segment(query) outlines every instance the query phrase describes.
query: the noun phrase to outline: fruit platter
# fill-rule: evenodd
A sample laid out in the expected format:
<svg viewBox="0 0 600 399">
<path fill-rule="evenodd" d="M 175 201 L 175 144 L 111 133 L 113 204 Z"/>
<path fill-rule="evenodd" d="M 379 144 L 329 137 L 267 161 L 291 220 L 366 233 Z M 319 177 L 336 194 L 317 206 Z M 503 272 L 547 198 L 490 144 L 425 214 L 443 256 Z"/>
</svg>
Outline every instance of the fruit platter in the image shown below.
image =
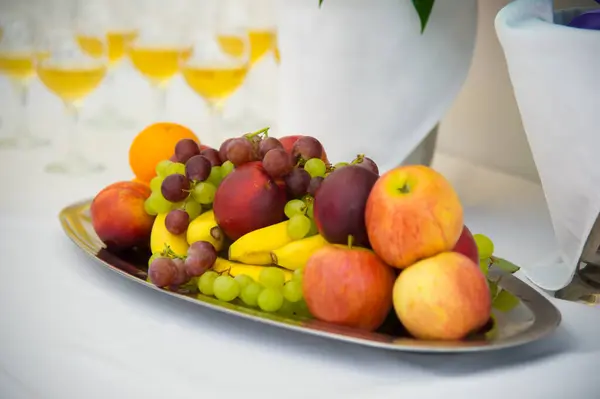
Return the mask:
<svg viewBox="0 0 600 399">
<path fill-rule="evenodd" d="M 550 334 L 560 323 L 560 313 L 545 297 L 512 274 L 520 268 L 495 254 L 492 240 L 484 234 L 473 234 L 464 223 L 463 208 L 457 193 L 444 176 L 432 168 L 420 165 L 400 166 L 381 174 L 375 161 L 362 153 L 353 159 L 332 164 L 318 138 L 305 135 L 271 137 L 268 127 L 225 140 L 217 149 L 204 145 L 192 131 L 175 123 L 159 123 L 143 129 L 130 146 L 129 161 L 135 177 L 108 185 L 91 199 L 66 207 L 60 214 L 61 225 L 75 244 L 110 270 L 157 291 L 211 309 L 271 325 L 348 342 L 392 350 L 426 352 L 474 352 L 511 347 L 531 342 Z"/>
</svg>

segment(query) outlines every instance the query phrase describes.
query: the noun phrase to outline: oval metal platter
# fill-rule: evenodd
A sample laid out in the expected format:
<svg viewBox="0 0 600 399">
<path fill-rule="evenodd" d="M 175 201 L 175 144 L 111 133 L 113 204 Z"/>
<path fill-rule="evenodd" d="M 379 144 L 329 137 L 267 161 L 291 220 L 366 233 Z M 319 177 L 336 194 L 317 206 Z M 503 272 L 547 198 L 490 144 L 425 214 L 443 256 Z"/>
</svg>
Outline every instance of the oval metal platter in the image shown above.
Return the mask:
<svg viewBox="0 0 600 399">
<path fill-rule="evenodd" d="M 76 245 L 101 265 L 124 277 L 161 293 L 194 303 L 201 307 L 208 308 L 242 318 L 277 327 L 336 340 L 393 351 L 432 353 L 457 353 L 490 351 L 518 346 L 538 340 L 552 333 L 561 323 L 561 315 L 557 308 L 545 297 L 527 284 L 512 275 L 494 270 L 499 279 L 498 286 L 513 294 L 520 302 L 509 311 L 493 311 L 493 321 L 481 331 L 461 341 L 427 341 L 414 339 L 405 332 L 395 316 L 391 315 L 381 328 L 375 332 L 366 332 L 334 325 L 309 318 L 287 316 L 263 312 L 236 302 L 226 303 L 204 295 L 190 292 L 174 292 L 161 289 L 147 282 L 147 264 L 150 254 L 143 251 L 133 251 L 116 254 L 109 252 L 94 231 L 89 213 L 90 199 L 67 207 L 61 211 L 59 218 L 65 233 Z"/>
</svg>

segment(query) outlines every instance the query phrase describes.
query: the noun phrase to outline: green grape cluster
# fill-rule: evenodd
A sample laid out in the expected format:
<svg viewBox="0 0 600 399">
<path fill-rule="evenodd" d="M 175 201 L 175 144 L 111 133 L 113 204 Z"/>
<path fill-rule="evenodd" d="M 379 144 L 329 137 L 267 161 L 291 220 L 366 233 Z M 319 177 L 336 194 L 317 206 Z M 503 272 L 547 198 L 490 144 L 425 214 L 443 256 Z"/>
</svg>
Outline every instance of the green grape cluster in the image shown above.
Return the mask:
<svg viewBox="0 0 600 399">
<path fill-rule="evenodd" d="M 221 162 L 218 151 L 209 148 L 202 150 L 195 141 L 188 139 L 183 139 L 175 146 L 175 153 L 171 160 L 164 160 L 156 165 L 156 176 L 150 181 L 151 194 L 144 204 L 145 210 L 149 215 L 166 214 L 165 226 L 170 233 L 177 235 L 182 234 L 186 231 L 189 224 L 204 211 L 211 208 L 214 200 L 217 189 L 224 177 L 231 173 L 233 166 L 229 161 Z"/>
<path fill-rule="evenodd" d="M 293 199 L 286 203 L 284 210 L 286 216 L 289 220 L 287 227 L 287 232 L 291 239 L 298 240 L 318 234 L 318 231 L 314 219 L 313 204 L 314 206 L 314 198 L 308 194 L 301 199 Z"/>
<path fill-rule="evenodd" d="M 267 267 L 261 271 L 257 281 L 247 275 L 242 274 L 234 277 L 209 270 L 199 277 L 197 282 L 199 293 L 208 296 L 213 296 L 222 301 L 228 302 L 239 301 L 250 308 L 258 308 L 262 311 L 290 316 L 299 316 L 310 317 L 302 292 L 302 271 L 298 270 L 294 273 L 292 279 L 286 282 L 283 271 L 275 267 Z"/>
</svg>

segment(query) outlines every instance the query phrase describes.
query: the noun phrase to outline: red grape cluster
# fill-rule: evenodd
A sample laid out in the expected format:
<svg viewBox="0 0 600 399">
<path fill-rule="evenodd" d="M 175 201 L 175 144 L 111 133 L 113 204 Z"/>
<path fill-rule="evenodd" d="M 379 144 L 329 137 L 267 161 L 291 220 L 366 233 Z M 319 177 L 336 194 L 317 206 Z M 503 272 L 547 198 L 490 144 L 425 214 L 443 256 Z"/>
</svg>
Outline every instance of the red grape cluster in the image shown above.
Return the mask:
<svg viewBox="0 0 600 399">
<path fill-rule="evenodd" d="M 199 277 L 212 268 L 217 258 L 217 252 L 212 244 L 204 241 L 199 241 L 194 243 L 188 248 L 187 255 L 183 258 L 173 256 L 173 254 L 167 251 L 159 256 L 151 258 L 148 271 L 148 275 L 151 282 L 158 287 L 168 287 L 175 289 L 187 283 L 193 278 Z"/>
</svg>

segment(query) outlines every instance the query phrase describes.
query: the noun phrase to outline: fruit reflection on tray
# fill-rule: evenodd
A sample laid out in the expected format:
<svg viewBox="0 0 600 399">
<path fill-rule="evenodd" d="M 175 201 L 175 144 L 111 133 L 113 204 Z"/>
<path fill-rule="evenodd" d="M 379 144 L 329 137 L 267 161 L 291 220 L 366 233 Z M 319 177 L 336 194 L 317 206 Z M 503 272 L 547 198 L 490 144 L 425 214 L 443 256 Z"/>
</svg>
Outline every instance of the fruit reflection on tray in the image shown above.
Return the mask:
<svg viewBox="0 0 600 399">
<path fill-rule="evenodd" d="M 166 291 L 213 302 L 238 311 L 295 322 L 318 329 L 345 331 L 345 335 L 379 337 L 384 343 L 402 336 L 443 342 L 486 341 L 494 332 L 493 311 L 509 312 L 519 305 L 519 299 L 489 274 L 490 266 L 512 274 L 519 268 L 493 254 L 493 242 L 481 233 L 473 236 L 463 221 L 463 208 L 453 187 L 442 175 L 429 167 L 416 165 L 398 167 L 380 176 L 376 162 L 361 154 L 349 162 L 332 164 L 318 139 L 308 136 L 269 137 L 267 128 L 224 141 L 218 150 L 200 144 L 198 138 L 188 136 L 160 149 L 162 157 L 149 153 L 143 163 L 152 169 L 142 171 L 129 156 L 137 179 L 111 184 L 96 195 L 89 209 L 91 226 L 105 247 L 95 255 L 110 265 Z"/>
</svg>

